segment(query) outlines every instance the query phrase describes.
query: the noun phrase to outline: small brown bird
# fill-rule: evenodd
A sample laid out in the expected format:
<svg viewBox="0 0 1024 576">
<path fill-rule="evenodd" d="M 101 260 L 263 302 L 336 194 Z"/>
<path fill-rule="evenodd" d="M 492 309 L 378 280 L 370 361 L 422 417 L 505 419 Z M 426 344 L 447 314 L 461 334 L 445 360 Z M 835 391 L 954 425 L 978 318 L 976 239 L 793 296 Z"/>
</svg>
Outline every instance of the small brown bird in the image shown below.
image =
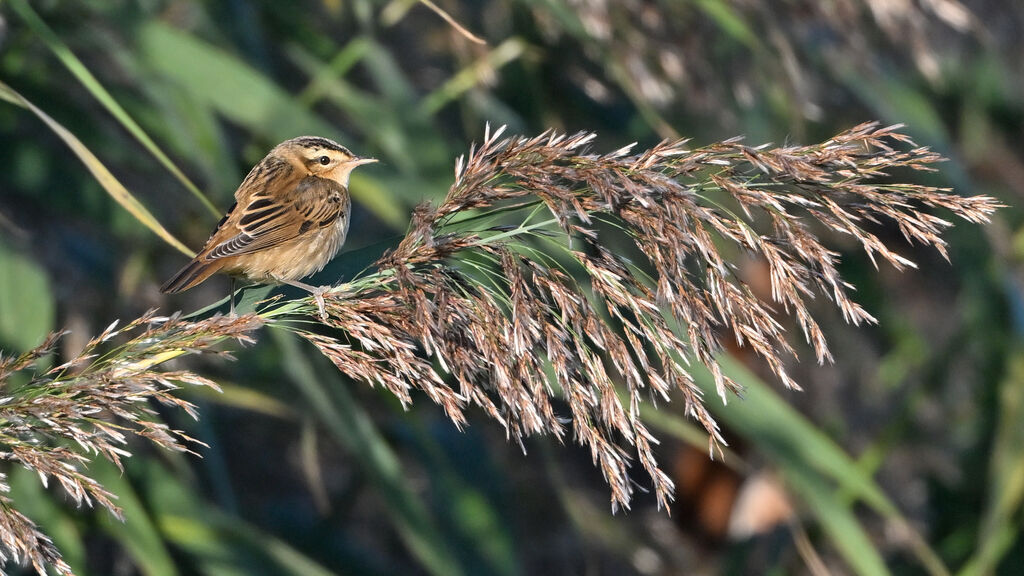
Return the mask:
<svg viewBox="0 0 1024 576">
<path fill-rule="evenodd" d="M 321 317 L 326 318 L 323 296 L 328 287 L 313 287 L 298 280 L 321 270 L 334 256 L 345 241 L 349 226 L 351 202 L 347 186 L 352 170 L 360 165 L 378 161 L 371 158 L 359 158 L 338 143 L 322 137 L 304 136 L 285 141 L 274 148 L 249 173 L 234 194 L 236 202 L 218 224 L 203 248 L 194 259 L 161 287 L 161 293 L 177 293 L 198 285 L 214 273 L 223 272 L 232 277 L 231 307 L 234 311 L 234 278 L 241 277 L 261 283 L 284 283 L 307 290 L 314 295 Z"/>
</svg>

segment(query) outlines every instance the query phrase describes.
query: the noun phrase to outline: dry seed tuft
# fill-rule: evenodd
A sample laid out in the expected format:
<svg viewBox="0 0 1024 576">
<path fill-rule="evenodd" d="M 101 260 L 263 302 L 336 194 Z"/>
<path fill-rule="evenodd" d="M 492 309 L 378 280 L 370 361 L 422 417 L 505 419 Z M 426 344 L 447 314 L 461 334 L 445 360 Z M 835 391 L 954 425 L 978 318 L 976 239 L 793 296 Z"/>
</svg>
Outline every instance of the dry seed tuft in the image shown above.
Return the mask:
<svg viewBox="0 0 1024 576">
<path fill-rule="evenodd" d="M 784 370 L 792 351 L 777 314 L 793 317 L 821 363 L 833 358 L 807 303 L 818 294 L 833 302 L 851 324 L 876 321 L 848 296 L 853 288 L 838 275 L 839 254 L 823 245 L 823 232 L 838 232 L 857 240 L 871 259 L 901 269 L 914 264 L 891 249 L 875 232 L 883 225 L 895 225 L 906 239 L 947 253 L 941 235 L 952 223 L 931 212 L 940 209 L 973 223 L 984 223 L 1000 205 L 989 196 L 959 197 L 947 189 L 890 181 L 894 170 L 931 171 L 942 158 L 891 128 L 868 122 L 815 146 L 755 147 L 734 139 L 691 150 L 684 140 L 668 141 L 635 155 L 629 146 L 601 156 L 587 151 L 594 134 L 501 138 L 499 129 L 457 162 L 456 180 L 440 205 L 419 205 L 403 242 L 376 262 L 376 272 L 336 287 L 327 297 L 328 324 L 343 336 L 315 334 L 288 320 L 279 323 L 308 339 L 348 377 L 384 387 L 408 407 L 416 388 L 442 407 L 457 427 L 467 425 L 466 408 L 475 404 L 500 423 L 515 442 L 535 433 L 572 438 L 587 447 L 611 489 L 612 509 L 630 505 L 634 487 L 628 473 L 635 459 L 651 479 L 660 506 L 669 506 L 675 489 L 652 453 L 657 441 L 638 416 L 641 401 L 681 397 L 686 413 L 704 425 L 713 445 L 724 442 L 690 373 L 694 362 L 711 370 L 722 398 L 739 390 L 716 363 L 726 337 L 755 351 L 786 386 L 797 387 Z M 187 371 L 159 372 L 154 367 L 182 354 L 208 352 L 225 339 L 247 344 L 262 323 L 301 312 L 314 313 L 313 306 L 267 301 L 261 314 L 191 321 L 149 313 L 120 329 L 114 322 L 70 362 L 39 373 L 43 359 L 56 349 L 59 333 L 25 355 L 0 358 L 0 457 L 36 472 L 45 484 L 53 479 L 77 504 L 97 504 L 118 515 L 115 497 L 81 470 L 97 454 L 120 466 L 130 434 L 140 436 L 170 450 L 187 451 L 194 440 L 158 421 L 151 401 L 180 408 L 196 418 L 195 407 L 173 394 L 181 383 L 217 388 L 213 382 Z M 0 475 L 0 558 L 71 574 L 52 542 L 14 508 L 4 476 Z M 769 265 L 773 306 L 760 301 L 735 272 L 736 255 L 743 252 L 762 258 Z"/>
<path fill-rule="evenodd" d="M 253 342 L 250 334 L 264 323 L 258 316 L 229 317 L 219 316 L 193 322 L 174 317 L 157 317 L 152 311 L 120 329 L 114 323 L 93 340 L 74 359 L 50 369 L 42 369 L 47 357 L 55 352 L 62 334 L 52 334 L 42 345 L 20 356 L 0 357 L 0 459 L 23 466 L 39 475 L 44 485 L 54 483 L 78 505 L 98 505 L 121 518 L 115 496 L 87 474 L 84 466 L 97 455 L 121 467 L 123 458 L 129 457 L 128 438 L 134 434 L 167 449 L 186 452 L 195 440 L 159 421 L 151 401 L 185 410 L 194 418 L 198 416 L 194 405 L 174 395 L 182 383 L 218 389 L 214 382 L 186 371 L 160 372 L 154 366 L 182 353 L 212 352 L 211 347 L 228 338 L 242 343 Z M 50 539 L 41 533 L 34 523 L 15 509 L 15 503 L 2 493 L 9 492 L 5 474 L 0 476 L 0 566 L 9 560 L 29 564 L 42 575 L 47 565 L 59 574 L 68 575 L 72 572 Z"/>
<path fill-rule="evenodd" d="M 416 387 L 440 405 L 457 426 L 466 424 L 465 407 L 474 403 L 500 423 L 516 443 L 531 434 L 550 434 L 563 440 L 568 432 L 588 449 L 610 486 L 613 508 L 629 506 L 633 490 L 628 472 L 634 458 L 651 478 L 660 506 L 672 500 L 673 483 L 658 465 L 651 448 L 657 441 L 637 415 L 644 395 L 665 400 L 680 394 L 687 414 L 703 424 L 713 444 L 723 441 L 689 370 L 694 361 L 711 370 L 722 398 L 739 390 L 716 363 L 727 336 L 758 353 L 785 386 L 798 387 L 785 372 L 786 360 L 793 352 L 776 313 L 792 315 L 820 362 L 833 360 L 826 340 L 807 303 L 818 294 L 832 301 L 852 325 L 876 320 L 849 297 L 853 288 L 838 273 L 839 254 L 823 245 L 823 232 L 837 232 L 855 238 L 874 262 L 885 261 L 899 269 L 914 265 L 875 234 L 882 224 L 896 225 L 907 240 L 930 246 L 947 256 L 941 233 L 952 224 L 930 212 L 939 208 L 971 222 L 984 223 L 999 206 L 990 196 L 959 197 L 947 189 L 889 181 L 894 170 L 932 171 L 941 158 L 929 149 L 917 147 L 895 127 L 865 123 L 816 146 L 750 147 L 735 139 L 691 150 L 685 140 L 665 141 L 647 151 L 631 155 L 630 146 L 602 156 L 585 151 L 594 134 L 500 138 L 500 129 L 456 163 L 456 180 L 441 204 L 418 206 L 403 242 L 377 262 L 377 273 L 340 286 L 328 299 L 329 324 L 348 335 L 341 339 L 302 332 L 347 376 L 385 387 L 408 406 Z M 764 258 L 770 269 L 773 307 L 759 300 L 736 274 L 733 262 L 738 251 Z M 509 224 L 485 226 L 511 214 L 527 215 Z M 625 240 L 634 247 L 628 255 L 611 251 Z M 558 413 L 555 398 L 564 401 L 571 423 Z"/>
</svg>

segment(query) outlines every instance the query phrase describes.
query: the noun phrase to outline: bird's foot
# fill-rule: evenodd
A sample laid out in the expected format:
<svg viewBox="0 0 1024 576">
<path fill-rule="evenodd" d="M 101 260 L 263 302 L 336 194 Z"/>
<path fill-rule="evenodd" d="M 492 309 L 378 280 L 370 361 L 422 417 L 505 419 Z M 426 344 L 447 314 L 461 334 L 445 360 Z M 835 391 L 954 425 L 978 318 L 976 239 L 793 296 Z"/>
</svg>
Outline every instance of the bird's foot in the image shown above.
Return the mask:
<svg viewBox="0 0 1024 576">
<path fill-rule="evenodd" d="M 322 321 L 326 322 L 329 318 L 326 309 L 324 294 L 330 291 L 334 287 L 330 285 L 315 287 L 300 281 L 271 277 L 278 282 L 290 285 L 304 290 L 308 292 L 313 296 L 318 308 L 319 315 Z"/>
<path fill-rule="evenodd" d="M 331 286 L 319 286 L 310 291 L 317 305 L 318 310 L 321 320 L 325 322 L 329 319 L 325 308 L 325 303 L 324 294 L 330 290 Z"/>
</svg>

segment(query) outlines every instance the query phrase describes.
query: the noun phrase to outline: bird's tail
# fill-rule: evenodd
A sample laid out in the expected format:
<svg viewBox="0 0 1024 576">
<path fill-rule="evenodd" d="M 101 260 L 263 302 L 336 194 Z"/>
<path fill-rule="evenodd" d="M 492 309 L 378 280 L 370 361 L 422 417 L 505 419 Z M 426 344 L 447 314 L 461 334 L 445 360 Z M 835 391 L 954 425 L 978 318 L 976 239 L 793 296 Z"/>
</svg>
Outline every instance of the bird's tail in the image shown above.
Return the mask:
<svg viewBox="0 0 1024 576">
<path fill-rule="evenodd" d="M 177 293 L 189 289 L 202 282 L 210 276 L 218 271 L 222 266 L 222 262 L 216 260 L 212 261 L 202 261 L 197 258 L 192 261 L 177 273 L 160 288 L 160 292 L 165 293 Z"/>
</svg>

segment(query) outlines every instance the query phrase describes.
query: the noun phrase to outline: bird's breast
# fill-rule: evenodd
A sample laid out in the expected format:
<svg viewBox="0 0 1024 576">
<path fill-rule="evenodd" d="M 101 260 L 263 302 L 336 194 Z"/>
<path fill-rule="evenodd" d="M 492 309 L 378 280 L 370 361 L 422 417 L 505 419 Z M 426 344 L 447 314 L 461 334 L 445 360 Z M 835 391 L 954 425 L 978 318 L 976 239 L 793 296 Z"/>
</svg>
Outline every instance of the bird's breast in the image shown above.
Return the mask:
<svg viewBox="0 0 1024 576">
<path fill-rule="evenodd" d="M 275 279 L 297 280 L 318 272 L 332 259 L 345 241 L 348 228 L 348 215 L 346 214 L 336 220 L 334 224 L 310 232 L 277 246 L 239 257 L 231 268 L 230 273 L 240 274 L 254 280 L 271 280 Z"/>
</svg>

